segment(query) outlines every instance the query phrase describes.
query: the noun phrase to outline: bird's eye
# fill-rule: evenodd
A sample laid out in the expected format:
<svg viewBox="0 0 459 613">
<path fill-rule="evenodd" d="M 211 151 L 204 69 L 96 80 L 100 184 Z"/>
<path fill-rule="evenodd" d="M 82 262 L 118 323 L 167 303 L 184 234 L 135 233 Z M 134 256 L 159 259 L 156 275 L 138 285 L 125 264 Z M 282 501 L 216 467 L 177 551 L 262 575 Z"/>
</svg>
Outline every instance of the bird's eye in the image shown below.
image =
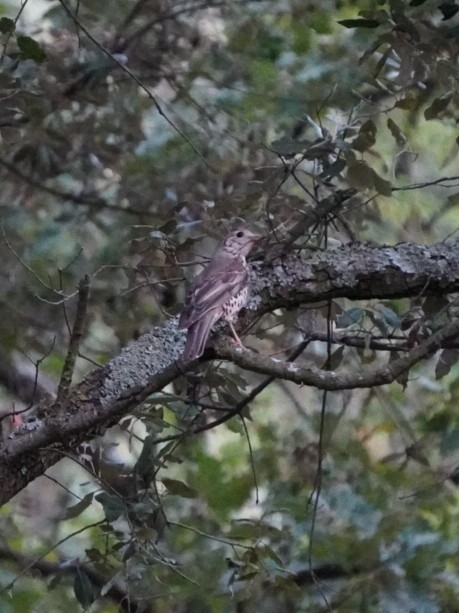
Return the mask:
<svg viewBox="0 0 459 613">
<path fill-rule="evenodd" d="M 239 231 L 236 233 L 236 237 L 241 238 L 244 236 L 244 232 L 243 231 Z"/>
</svg>

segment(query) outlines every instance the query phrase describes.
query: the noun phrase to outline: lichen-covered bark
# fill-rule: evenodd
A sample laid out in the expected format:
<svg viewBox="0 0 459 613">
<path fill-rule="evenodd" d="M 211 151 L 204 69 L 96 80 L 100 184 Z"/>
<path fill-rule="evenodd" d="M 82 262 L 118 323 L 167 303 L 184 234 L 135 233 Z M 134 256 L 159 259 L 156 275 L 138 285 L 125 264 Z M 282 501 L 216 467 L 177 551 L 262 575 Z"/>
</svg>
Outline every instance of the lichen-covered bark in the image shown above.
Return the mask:
<svg viewBox="0 0 459 613">
<path fill-rule="evenodd" d="M 71 390 L 64 403 L 47 404 L 37 408 L 37 419 L 32 430 L 21 430 L 0 445 L 0 503 L 4 503 L 27 484 L 67 453 L 75 451 L 81 442 L 96 437 L 106 428 L 111 426 L 151 394 L 158 391 L 194 365 L 178 361 L 184 344 L 184 333 L 177 329 L 177 320 L 170 320 L 130 345 L 104 367 L 95 370 Z M 459 291 L 459 239 L 433 245 L 402 244 L 392 247 L 352 245 L 324 252 L 300 251 L 281 258 L 254 261 L 252 267 L 252 294 L 245 319 L 254 322 L 260 315 L 281 307 L 293 308 L 307 302 L 312 303 L 343 296 L 352 299 L 389 298 L 433 294 L 445 295 Z M 243 351 L 239 353 L 218 343 L 218 332 L 214 351 L 206 354 L 232 360 L 243 368 L 327 389 L 338 389 L 386 383 L 421 359 L 433 353 L 443 340 L 459 335 L 459 325 L 454 323 L 384 370 L 344 375 L 311 369 L 301 369 L 294 365 L 284 364 Z"/>
</svg>

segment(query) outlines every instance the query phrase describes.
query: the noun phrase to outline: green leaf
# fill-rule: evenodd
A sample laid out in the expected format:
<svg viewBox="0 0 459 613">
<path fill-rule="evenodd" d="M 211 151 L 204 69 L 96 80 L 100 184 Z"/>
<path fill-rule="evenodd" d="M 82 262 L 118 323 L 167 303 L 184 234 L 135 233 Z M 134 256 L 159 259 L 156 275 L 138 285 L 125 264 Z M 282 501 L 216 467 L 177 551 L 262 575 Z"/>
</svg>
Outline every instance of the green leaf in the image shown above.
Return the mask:
<svg viewBox="0 0 459 613">
<path fill-rule="evenodd" d="M 347 19 L 338 21 L 338 25 L 339 24 L 347 28 L 375 28 L 379 26 L 380 22 L 376 20 L 372 19 Z"/>
<path fill-rule="evenodd" d="M 163 478 L 162 483 L 171 494 L 186 498 L 194 498 L 198 497 L 198 492 L 183 482 L 179 480 L 167 478 Z"/>
<path fill-rule="evenodd" d="M 74 594 L 78 601 L 84 609 L 88 608 L 94 601 L 96 597 L 96 593 L 95 588 L 92 583 L 87 574 L 83 571 L 81 569 L 77 569 L 74 580 Z"/>
<path fill-rule="evenodd" d="M 92 502 L 94 496 L 94 492 L 90 492 L 92 493 L 87 494 L 83 499 L 74 505 L 67 508 L 64 515 L 63 515 L 62 519 L 70 519 L 74 518 L 78 516 L 85 510 L 89 507 Z"/>
<path fill-rule="evenodd" d="M 104 492 L 94 497 L 103 507 L 106 519 L 108 522 L 112 522 L 119 518 L 124 511 L 125 507 L 122 499 L 118 496 L 108 494 Z"/>
<path fill-rule="evenodd" d="M 6 17 L 2 17 L 0 20 L 0 33 L 4 34 L 8 34 L 14 32 L 15 28 L 15 22 L 11 19 Z"/>
<path fill-rule="evenodd" d="M 391 182 L 386 180 L 381 177 L 372 169 L 373 175 L 373 181 L 374 187 L 378 193 L 389 198 L 392 194 L 392 186 Z"/>
<path fill-rule="evenodd" d="M 47 57 L 45 53 L 38 43 L 33 39 L 27 36 L 17 36 L 17 43 L 23 59 L 29 59 L 39 63 L 43 62 Z"/>
<path fill-rule="evenodd" d="M 425 110 L 424 115 L 425 119 L 428 120 L 434 119 L 446 109 L 453 96 L 453 92 L 450 92 L 440 97 L 435 99 L 429 107 Z"/>
<path fill-rule="evenodd" d="M 374 185 L 374 178 L 372 170 L 362 159 L 349 164 L 347 172 L 347 178 L 350 185 L 359 189 L 373 189 Z"/>
</svg>

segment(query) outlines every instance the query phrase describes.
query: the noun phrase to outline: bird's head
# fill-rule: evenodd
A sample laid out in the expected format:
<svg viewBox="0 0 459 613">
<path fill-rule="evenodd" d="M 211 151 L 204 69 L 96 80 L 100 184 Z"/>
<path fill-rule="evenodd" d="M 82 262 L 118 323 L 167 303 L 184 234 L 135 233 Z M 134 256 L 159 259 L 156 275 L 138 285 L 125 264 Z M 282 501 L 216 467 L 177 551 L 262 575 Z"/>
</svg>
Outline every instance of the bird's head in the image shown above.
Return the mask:
<svg viewBox="0 0 459 613">
<path fill-rule="evenodd" d="M 246 256 L 250 251 L 256 242 L 261 239 L 261 235 L 255 234 L 245 228 L 239 228 L 228 235 L 223 244 L 224 249 L 232 254 Z"/>
</svg>

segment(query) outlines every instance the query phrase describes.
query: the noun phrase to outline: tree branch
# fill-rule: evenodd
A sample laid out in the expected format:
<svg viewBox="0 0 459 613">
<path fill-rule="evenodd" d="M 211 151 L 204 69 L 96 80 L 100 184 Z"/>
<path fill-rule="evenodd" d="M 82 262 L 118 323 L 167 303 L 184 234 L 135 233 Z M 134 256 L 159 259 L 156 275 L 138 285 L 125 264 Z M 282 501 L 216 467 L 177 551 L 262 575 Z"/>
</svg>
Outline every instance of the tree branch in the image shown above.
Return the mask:
<svg viewBox="0 0 459 613">
<path fill-rule="evenodd" d="M 177 329 L 177 321 L 173 318 L 141 338 L 125 349 L 105 366 L 94 370 L 82 381 L 71 389 L 61 407 L 49 402 L 37 407 L 37 421 L 13 432 L 13 437 L 0 444 L 0 504 L 5 502 L 64 455 L 74 452 L 82 442 L 100 435 L 104 429 L 117 423 L 122 416 L 134 410 L 140 403 L 195 366 L 195 362 L 184 364 L 179 360 L 184 344 L 184 333 Z M 407 297 L 428 294 L 443 295 L 459 291 L 459 239 L 428 246 L 408 243 L 390 247 L 353 245 L 332 251 L 310 253 L 304 250 L 273 261 L 255 261 L 252 266 L 253 294 L 240 326 L 252 325 L 264 314 L 279 308 L 292 308 L 337 297 L 357 299 Z M 322 371 L 314 366 L 307 368 L 261 356 L 252 352 L 234 349 L 221 340 L 222 332 L 217 330 L 213 336 L 215 349 L 208 349 L 202 359 L 218 357 L 232 361 L 241 367 L 256 372 L 330 390 L 381 385 L 391 382 L 421 360 L 433 355 L 437 349 L 459 335 L 459 322 L 455 321 L 442 329 L 398 359 L 382 366 L 369 368 L 359 373 Z"/>
</svg>

